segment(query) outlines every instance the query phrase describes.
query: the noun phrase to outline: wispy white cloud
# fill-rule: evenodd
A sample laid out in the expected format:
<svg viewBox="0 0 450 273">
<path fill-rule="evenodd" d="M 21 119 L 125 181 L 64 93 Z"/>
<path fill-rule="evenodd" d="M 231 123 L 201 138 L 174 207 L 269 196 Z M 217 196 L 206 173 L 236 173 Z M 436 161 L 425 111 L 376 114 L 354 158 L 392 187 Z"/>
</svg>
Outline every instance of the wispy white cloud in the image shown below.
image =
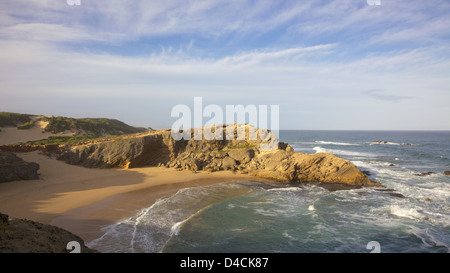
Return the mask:
<svg viewBox="0 0 450 273">
<path fill-rule="evenodd" d="M 393 116 L 399 111 L 410 114 L 410 118 L 435 117 L 431 110 L 438 111 L 441 116 L 450 116 L 450 109 L 443 103 L 450 99 L 448 74 L 450 67 L 447 20 L 432 4 L 444 2 L 435 0 L 430 4 L 419 1 L 384 1 L 381 7 L 374 8 L 354 1 L 249 1 L 242 0 L 174 1 L 82 1 L 82 6 L 70 7 L 63 1 L 31 1 L 18 0 L 7 4 L 0 2 L 0 108 L 14 110 L 26 105 L 38 113 L 45 111 L 68 111 L 80 115 L 91 113 L 106 116 L 112 114 L 132 119 L 130 112 L 149 119 L 136 121 L 143 125 L 161 123 L 170 126 L 170 108 L 176 103 L 189 103 L 193 96 L 201 95 L 207 103 L 277 104 L 288 113 L 309 113 L 312 118 L 289 115 L 283 117 L 284 128 L 346 128 L 354 120 L 356 129 L 377 120 L 376 110 L 382 108 L 385 114 Z M 429 128 L 425 121 L 421 124 L 405 123 L 404 127 Z M 392 124 L 401 122 L 400 115 Z M 377 124 L 379 130 L 387 124 Z M 334 119 L 327 119 L 331 112 Z"/>
<path fill-rule="evenodd" d="M 375 98 L 375 99 L 393 102 L 400 102 L 407 99 L 412 99 L 412 97 L 408 96 L 402 96 L 389 94 L 388 92 L 381 90 L 374 89 L 370 90 L 366 90 L 365 93 L 371 97 Z"/>
<path fill-rule="evenodd" d="M 119 34 L 105 33 L 93 33 L 81 26 L 77 27 L 71 27 L 58 24 L 36 23 L 27 23 L 25 24 L 18 24 L 11 26 L 0 28 L 0 38 L 8 40 L 33 40 L 43 42 L 75 42 L 98 41 L 106 41 L 110 42 L 118 38 Z"/>
</svg>

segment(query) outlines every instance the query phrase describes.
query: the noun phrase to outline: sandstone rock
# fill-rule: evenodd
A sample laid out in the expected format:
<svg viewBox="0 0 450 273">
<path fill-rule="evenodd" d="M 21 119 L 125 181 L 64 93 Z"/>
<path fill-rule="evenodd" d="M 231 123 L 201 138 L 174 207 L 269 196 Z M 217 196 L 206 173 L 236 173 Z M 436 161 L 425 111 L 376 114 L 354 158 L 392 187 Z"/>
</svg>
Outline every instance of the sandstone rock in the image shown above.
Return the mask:
<svg viewBox="0 0 450 273">
<path fill-rule="evenodd" d="M 281 162 L 289 157 L 289 153 L 284 150 L 275 150 L 277 151 L 266 152 L 262 152 L 256 159 L 261 166 L 261 168 L 262 168 L 268 171 L 273 171 L 277 170 Z"/>
<path fill-rule="evenodd" d="M 122 139 L 117 140 L 86 145 L 76 146 L 61 152 L 56 158 L 70 164 L 79 165 L 92 168 L 111 168 L 116 167 L 127 168 L 131 168 L 143 166 L 155 166 L 159 163 L 166 163 L 170 161 L 170 154 L 167 145 L 163 140 L 164 137 L 168 137 L 169 133 L 165 132 L 165 134 L 153 135 Z M 177 150 L 178 146 L 174 145 L 173 149 Z"/>
<path fill-rule="evenodd" d="M 222 162 L 222 168 L 225 170 L 234 170 L 236 167 L 236 160 L 232 159 L 234 158 L 229 157 L 225 157 Z"/>
<path fill-rule="evenodd" d="M 294 150 L 288 143 L 281 142 L 279 142 L 278 148 L 285 151 L 290 155 L 296 152 Z"/>
<path fill-rule="evenodd" d="M 292 156 L 295 163 L 297 172 L 296 175 L 298 181 L 317 181 L 329 183 L 343 183 L 358 186 L 380 186 L 382 185 L 369 179 L 352 163 L 336 156 L 332 154 L 323 153 L 311 154 L 303 154 L 297 153 Z"/>
<path fill-rule="evenodd" d="M 295 153 L 293 148 L 286 143 L 278 143 L 278 149 L 267 151 L 261 148 L 262 143 L 268 144 L 261 140 L 252 140 L 247 137 L 243 139 L 227 139 L 225 132 L 230 128 L 234 128 L 234 135 L 238 136 L 236 130 L 241 127 L 248 131 L 252 128 L 248 125 L 242 126 L 224 125 L 223 140 L 195 140 L 193 135 L 200 130 L 191 130 L 191 139 L 174 141 L 169 130 L 148 133 L 114 140 L 71 147 L 60 147 L 56 154 L 58 159 L 66 161 L 67 163 L 96 168 L 111 168 L 115 167 L 128 168 L 163 165 L 169 167 L 180 169 L 213 171 L 224 170 L 243 170 L 254 175 L 271 178 L 279 181 L 292 182 L 315 182 L 347 184 L 353 186 L 382 186 L 378 183 L 372 181 L 352 163 L 328 153 L 310 154 Z"/>
<path fill-rule="evenodd" d="M 229 151 L 228 152 L 228 156 L 241 163 L 248 163 L 255 155 L 255 151 L 252 149 L 233 149 Z"/>
<path fill-rule="evenodd" d="M 24 161 L 11 152 L 0 152 L 0 182 L 5 182 L 19 180 L 29 180 L 40 179 L 37 172 L 39 168 L 38 164 L 33 162 L 29 163 Z"/>
</svg>

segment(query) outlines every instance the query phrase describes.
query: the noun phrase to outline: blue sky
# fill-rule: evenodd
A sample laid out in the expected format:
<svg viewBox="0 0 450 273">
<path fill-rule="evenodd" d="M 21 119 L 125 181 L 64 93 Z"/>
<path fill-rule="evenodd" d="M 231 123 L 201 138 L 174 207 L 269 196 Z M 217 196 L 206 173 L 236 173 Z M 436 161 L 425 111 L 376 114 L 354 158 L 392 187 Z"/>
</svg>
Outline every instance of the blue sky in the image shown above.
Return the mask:
<svg viewBox="0 0 450 273">
<path fill-rule="evenodd" d="M 170 114 L 172 107 L 178 104 L 193 106 L 194 96 L 202 96 L 204 105 L 217 104 L 224 108 L 226 104 L 280 105 L 280 129 L 407 130 L 450 130 L 450 1 L 382 0 L 380 6 L 371 6 L 364 0 L 318 1 L 301 0 L 279 1 L 214 0 L 198 1 L 155 1 L 81 0 L 80 6 L 69 6 L 65 0 L 28 1 L 22 0 L 5 0 L 0 3 L 0 111 L 80 117 L 103 117 L 116 118 L 133 125 L 168 129 L 175 120 Z"/>
</svg>

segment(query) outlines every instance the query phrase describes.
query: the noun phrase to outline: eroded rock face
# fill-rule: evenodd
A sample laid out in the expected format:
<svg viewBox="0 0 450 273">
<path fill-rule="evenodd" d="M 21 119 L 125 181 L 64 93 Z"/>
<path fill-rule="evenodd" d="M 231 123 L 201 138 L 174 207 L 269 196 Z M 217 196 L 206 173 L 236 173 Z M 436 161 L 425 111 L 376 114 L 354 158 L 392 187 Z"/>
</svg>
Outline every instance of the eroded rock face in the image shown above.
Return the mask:
<svg viewBox="0 0 450 273">
<path fill-rule="evenodd" d="M 81 165 L 86 167 L 105 168 L 115 167 L 130 168 L 146 166 L 163 166 L 196 171 L 201 170 L 209 171 L 234 170 L 287 182 L 310 182 L 343 183 L 358 186 L 380 186 L 380 184 L 372 181 L 365 175 L 352 163 L 328 153 L 309 154 L 297 153 L 286 143 L 279 143 L 278 148 L 272 151 L 261 151 L 263 141 L 246 138 L 240 140 L 236 137 L 231 140 L 226 139 L 224 130 L 223 140 L 194 140 L 194 131 L 191 131 L 191 139 L 175 141 L 172 137 L 170 130 L 165 130 L 134 137 L 130 137 L 118 140 L 77 146 L 60 152 L 57 158 L 71 164 Z"/>
<path fill-rule="evenodd" d="M 0 182 L 5 182 L 19 180 L 29 180 L 40 179 L 37 172 L 39 168 L 39 164 L 32 162 L 26 162 L 11 152 L 0 152 Z"/>
<path fill-rule="evenodd" d="M 254 170 L 258 175 L 284 181 L 309 182 L 342 183 L 357 186 L 382 186 L 378 183 L 372 181 L 366 176 L 352 163 L 329 153 L 306 154 L 300 153 L 289 153 L 281 151 L 270 152 L 260 157 L 260 164 L 264 167 Z"/>
</svg>

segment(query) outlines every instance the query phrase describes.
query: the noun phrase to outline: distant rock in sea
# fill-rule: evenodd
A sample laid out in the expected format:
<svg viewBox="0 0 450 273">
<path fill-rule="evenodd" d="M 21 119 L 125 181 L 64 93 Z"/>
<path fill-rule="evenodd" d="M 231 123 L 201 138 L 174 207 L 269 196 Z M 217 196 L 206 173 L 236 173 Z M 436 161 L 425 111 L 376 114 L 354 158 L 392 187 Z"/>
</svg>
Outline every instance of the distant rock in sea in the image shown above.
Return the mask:
<svg viewBox="0 0 450 273">
<path fill-rule="evenodd" d="M 40 167 L 39 164 L 32 162 L 26 162 L 11 152 L 0 152 L 0 182 L 5 182 L 19 180 L 29 180 L 40 179 L 37 172 Z"/>
<path fill-rule="evenodd" d="M 435 173 L 430 171 L 428 172 L 423 172 L 419 174 L 413 174 L 416 176 L 427 176 Z"/>
<path fill-rule="evenodd" d="M 443 174 L 449 176 L 450 175 L 450 171 L 447 170 L 446 172 L 445 170 Z"/>
<path fill-rule="evenodd" d="M 383 141 L 377 140 L 375 141 L 371 141 L 371 143 L 378 144 L 384 144 L 397 145 L 410 146 L 414 144 L 409 143 L 395 143 L 387 141 Z"/>
<path fill-rule="evenodd" d="M 376 141 L 372 141 L 372 143 L 382 144 L 386 144 L 389 142 L 387 141 L 382 141 L 378 140 Z"/>
</svg>

